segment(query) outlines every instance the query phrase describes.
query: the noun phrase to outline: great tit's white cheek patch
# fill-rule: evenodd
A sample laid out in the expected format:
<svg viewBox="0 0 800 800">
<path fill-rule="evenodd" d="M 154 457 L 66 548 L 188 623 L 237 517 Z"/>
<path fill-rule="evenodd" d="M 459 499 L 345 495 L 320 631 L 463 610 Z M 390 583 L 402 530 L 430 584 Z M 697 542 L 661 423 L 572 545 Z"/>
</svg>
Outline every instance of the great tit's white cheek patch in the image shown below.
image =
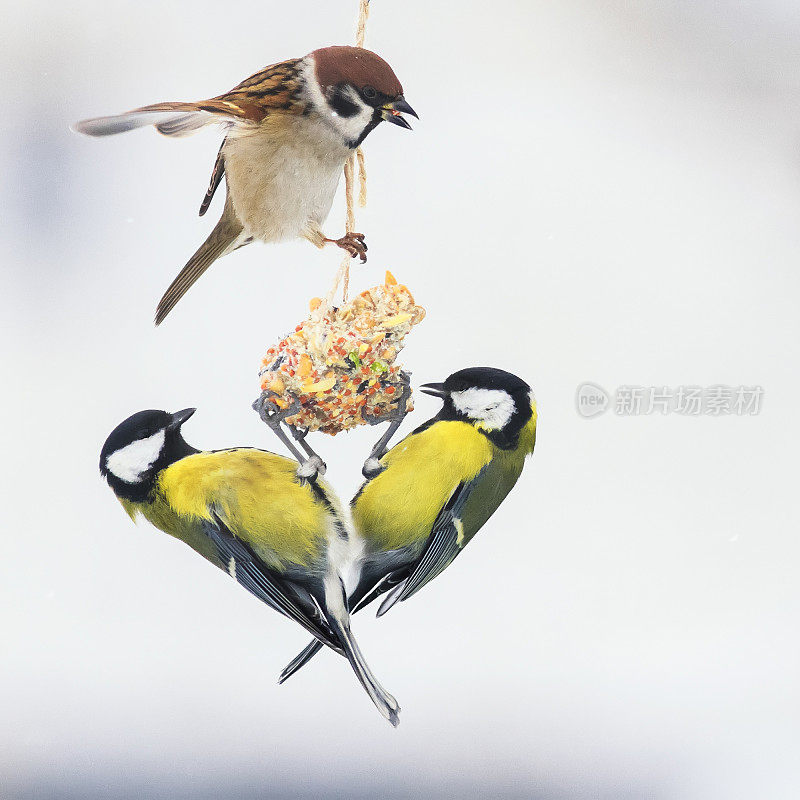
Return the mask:
<svg viewBox="0 0 800 800">
<path fill-rule="evenodd" d="M 137 483 L 141 477 L 157 460 L 163 449 L 165 441 L 165 431 L 161 430 L 149 437 L 137 440 L 114 452 L 106 459 L 106 467 L 108 471 L 124 482 L 131 484 Z"/>
<path fill-rule="evenodd" d="M 451 398 L 456 410 L 470 418 L 482 422 L 488 430 L 501 430 L 510 421 L 515 409 L 514 399 L 505 391 L 500 389 L 488 389 L 474 387 L 463 391 L 451 393 Z"/>
</svg>

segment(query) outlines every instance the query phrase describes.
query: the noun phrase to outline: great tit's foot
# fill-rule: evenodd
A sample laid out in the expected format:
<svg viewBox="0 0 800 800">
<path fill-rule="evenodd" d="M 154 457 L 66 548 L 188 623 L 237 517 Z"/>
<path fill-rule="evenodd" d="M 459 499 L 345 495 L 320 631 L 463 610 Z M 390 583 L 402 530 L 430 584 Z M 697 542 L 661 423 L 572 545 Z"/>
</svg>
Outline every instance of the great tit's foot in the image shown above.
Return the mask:
<svg viewBox="0 0 800 800">
<path fill-rule="evenodd" d="M 315 455 L 309 457 L 300 464 L 296 471 L 297 476 L 303 481 L 312 481 L 325 474 L 326 470 L 326 465 L 319 456 Z"/>
<path fill-rule="evenodd" d="M 309 432 L 308 428 L 304 428 L 296 426 L 291 426 L 291 433 L 293 437 L 296 441 L 301 442 L 305 440 Z"/>
<path fill-rule="evenodd" d="M 349 253 L 352 258 L 359 257 L 362 263 L 366 263 L 367 259 L 367 247 L 364 234 L 351 232 L 338 239 L 332 239 L 326 238 L 325 242 L 335 244 Z"/>
<path fill-rule="evenodd" d="M 368 481 L 374 478 L 387 468 L 376 458 L 370 456 L 364 463 L 362 469 L 362 474 Z"/>
<path fill-rule="evenodd" d="M 275 403 L 273 398 L 269 397 L 265 393 L 253 403 L 253 408 L 258 412 L 260 417 L 272 430 L 279 429 L 281 421 L 299 412 L 301 407 L 299 401 L 295 400 L 287 408 L 282 409 Z"/>
</svg>

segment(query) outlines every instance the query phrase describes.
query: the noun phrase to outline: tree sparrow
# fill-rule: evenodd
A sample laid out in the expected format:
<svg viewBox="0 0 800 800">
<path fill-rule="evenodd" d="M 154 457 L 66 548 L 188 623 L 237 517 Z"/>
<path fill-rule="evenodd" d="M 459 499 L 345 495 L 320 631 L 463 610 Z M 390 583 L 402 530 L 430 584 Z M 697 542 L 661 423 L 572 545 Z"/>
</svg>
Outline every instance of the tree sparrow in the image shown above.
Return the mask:
<svg viewBox="0 0 800 800">
<path fill-rule="evenodd" d="M 248 78 L 227 93 L 201 102 L 166 102 L 145 106 L 121 115 L 85 120 L 74 125 L 76 131 L 93 136 L 106 136 L 153 124 L 165 136 L 185 136 L 208 124 L 223 123 L 226 131 L 199 214 L 204 215 L 224 174 L 227 188 L 223 213 L 213 231 L 173 281 L 158 304 L 155 321 L 158 326 L 195 281 L 217 259 L 257 239 L 270 243 L 304 237 L 320 248 L 331 242 L 366 261 L 364 235 L 352 232 L 338 239 L 327 239 L 321 227 L 329 214 L 345 161 L 383 119 L 410 130 L 410 126 L 402 113 L 418 116 L 404 99 L 402 86 L 388 63 L 370 50 L 348 46 L 332 46 L 313 51 L 304 57 L 274 64 Z"/>
</svg>

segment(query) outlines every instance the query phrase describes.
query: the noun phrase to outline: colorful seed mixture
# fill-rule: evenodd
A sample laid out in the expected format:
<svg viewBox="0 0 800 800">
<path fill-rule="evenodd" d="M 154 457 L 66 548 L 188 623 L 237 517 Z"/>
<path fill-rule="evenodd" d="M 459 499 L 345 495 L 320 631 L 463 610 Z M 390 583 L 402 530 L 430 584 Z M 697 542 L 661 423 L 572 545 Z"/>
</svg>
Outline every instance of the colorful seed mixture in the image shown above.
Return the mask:
<svg viewBox="0 0 800 800">
<path fill-rule="evenodd" d="M 318 430 L 332 435 L 359 425 L 377 421 L 396 410 L 398 401 L 406 396 L 406 411 L 413 411 L 413 403 L 400 367 L 395 361 L 406 336 L 425 316 L 425 310 L 415 303 L 410 291 L 387 271 L 384 284 L 368 289 L 338 308 L 328 306 L 319 297 L 311 300 L 309 317 L 266 352 L 260 374 L 263 401 L 278 411 L 299 405 L 298 412 L 284 419 L 287 424 L 312 431 Z"/>
</svg>

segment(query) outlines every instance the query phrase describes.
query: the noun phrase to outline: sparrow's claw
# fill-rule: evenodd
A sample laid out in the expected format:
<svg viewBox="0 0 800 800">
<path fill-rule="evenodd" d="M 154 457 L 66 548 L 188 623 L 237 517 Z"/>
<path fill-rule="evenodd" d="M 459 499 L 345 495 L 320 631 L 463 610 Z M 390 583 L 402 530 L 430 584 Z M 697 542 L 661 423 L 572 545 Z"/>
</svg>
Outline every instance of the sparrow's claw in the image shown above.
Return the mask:
<svg viewBox="0 0 800 800">
<path fill-rule="evenodd" d="M 326 242 L 335 244 L 349 253 L 352 258 L 360 257 L 362 263 L 366 263 L 367 259 L 367 252 L 368 248 L 365 241 L 365 237 L 362 233 L 351 232 L 338 239 L 325 239 Z"/>
</svg>

